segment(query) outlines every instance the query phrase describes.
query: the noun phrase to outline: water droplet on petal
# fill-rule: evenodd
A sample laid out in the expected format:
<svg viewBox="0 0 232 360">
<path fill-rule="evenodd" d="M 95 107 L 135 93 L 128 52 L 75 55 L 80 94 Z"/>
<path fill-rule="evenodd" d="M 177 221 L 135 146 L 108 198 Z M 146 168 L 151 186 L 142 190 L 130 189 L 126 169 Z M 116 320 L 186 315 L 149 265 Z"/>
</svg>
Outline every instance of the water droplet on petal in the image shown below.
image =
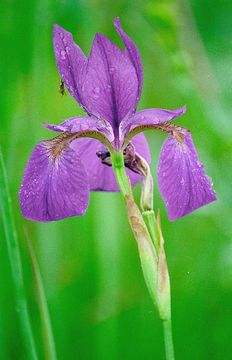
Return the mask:
<svg viewBox="0 0 232 360">
<path fill-rule="evenodd" d="M 99 87 L 95 87 L 93 90 L 93 91 L 95 94 L 99 94 L 100 92 L 100 88 Z"/>
<path fill-rule="evenodd" d="M 115 71 L 115 67 L 110 67 L 109 70 L 110 73 L 113 73 Z"/>
<path fill-rule="evenodd" d="M 95 87 L 93 90 L 93 96 L 96 100 L 99 96 L 99 94 L 101 90 L 99 87 Z"/>
<path fill-rule="evenodd" d="M 65 60 L 66 56 L 66 52 L 63 50 L 62 49 L 60 54 L 62 59 Z"/>
</svg>

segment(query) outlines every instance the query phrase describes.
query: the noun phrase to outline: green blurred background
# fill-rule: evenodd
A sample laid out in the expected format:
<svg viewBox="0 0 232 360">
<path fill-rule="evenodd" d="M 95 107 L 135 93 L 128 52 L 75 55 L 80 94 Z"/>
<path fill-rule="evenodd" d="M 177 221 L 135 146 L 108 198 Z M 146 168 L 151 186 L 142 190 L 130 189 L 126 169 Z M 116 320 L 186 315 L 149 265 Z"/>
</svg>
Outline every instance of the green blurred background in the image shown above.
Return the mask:
<svg viewBox="0 0 232 360">
<path fill-rule="evenodd" d="M 41 121 L 56 123 L 63 119 L 82 113 L 70 95 L 62 97 L 58 91 L 60 79 L 55 64 L 52 45 L 52 24 L 57 23 L 73 33 L 75 39 L 88 55 L 96 31 L 102 32 L 120 45 L 120 41 L 112 25 L 115 16 L 120 16 L 123 27 L 137 44 L 141 53 L 144 69 L 144 86 L 139 108 L 155 107 L 174 108 L 187 104 L 188 113 L 177 121 L 190 129 L 207 172 L 213 179 L 219 200 L 173 223 L 168 221 L 164 205 L 157 188 L 156 170 L 160 148 L 166 135 L 159 133 L 147 133 L 152 155 L 152 166 L 155 177 L 155 207 L 161 209 L 162 224 L 172 285 L 173 328 L 177 359 L 232 359 L 232 230 L 231 209 L 232 128 L 231 124 L 232 78 L 231 64 L 232 60 L 232 2 L 223 0 L 133 1 L 84 1 L 8 0 L 1 3 L 1 45 L 0 88 L 1 114 L 0 141 L 6 163 L 14 213 L 19 239 L 29 308 L 38 351 L 40 359 L 44 359 L 37 300 L 26 240 L 32 243 L 39 263 L 48 303 L 56 346 L 58 359 L 164 359 L 164 349 L 161 325 L 148 294 L 142 275 L 136 244 L 129 227 L 123 202 L 119 194 L 101 193 L 92 193 L 89 207 L 85 216 L 68 219 L 54 223 L 33 223 L 24 219 L 20 213 L 17 195 L 25 165 L 32 149 L 38 141 L 51 137 L 50 133 L 40 125 Z M 0 359 L 26 359 L 14 300 L 11 274 L 3 227 L 0 220 Z M 140 186 L 135 189 L 136 198 L 139 199 Z"/>
</svg>

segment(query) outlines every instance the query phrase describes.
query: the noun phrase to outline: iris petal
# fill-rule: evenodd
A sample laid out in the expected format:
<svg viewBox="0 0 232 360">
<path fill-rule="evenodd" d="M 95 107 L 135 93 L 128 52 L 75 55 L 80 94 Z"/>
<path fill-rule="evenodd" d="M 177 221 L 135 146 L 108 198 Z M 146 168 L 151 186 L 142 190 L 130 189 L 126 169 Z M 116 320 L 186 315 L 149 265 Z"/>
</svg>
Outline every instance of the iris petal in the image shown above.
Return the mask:
<svg viewBox="0 0 232 360">
<path fill-rule="evenodd" d="M 166 203 L 169 217 L 170 220 L 175 220 L 211 202 L 216 200 L 216 196 L 211 184 L 210 180 L 205 173 L 203 166 L 200 162 L 190 133 L 186 131 L 182 133 L 184 139 L 178 141 L 174 136 L 169 136 L 167 140 L 164 142 L 160 157 L 158 168 L 158 182 L 160 191 Z"/>
<path fill-rule="evenodd" d="M 76 132 L 81 133 L 87 131 L 97 132 L 98 133 L 103 135 L 109 142 L 109 143 L 113 142 L 114 138 L 113 130 L 111 126 L 108 122 L 103 119 L 97 119 L 96 117 L 92 116 L 83 117 L 79 116 L 81 117 L 75 117 L 67 119 L 65 121 L 58 125 L 42 123 L 44 124 L 42 125 L 50 130 L 58 132 L 67 132 L 74 133 Z"/>
<path fill-rule="evenodd" d="M 78 155 L 68 146 L 63 147 L 61 142 L 59 145 L 56 138 L 50 141 L 45 141 L 38 144 L 33 151 L 25 170 L 23 181 L 20 189 L 19 196 L 22 214 L 28 219 L 36 221 L 41 221 L 45 222 L 58 220 L 69 217 L 84 214 L 88 205 L 89 197 L 89 187 L 87 174 Z"/>
<path fill-rule="evenodd" d="M 136 112 L 133 116 L 123 120 L 120 125 L 120 136 L 121 142 L 123 142 L 128 133 L 132 131 L 131 135 L 145 130 L 154 128 L 161 123 L 168 122 L 175 119 L 186 112 L 186 107 L 184 106 L 174 110 L 170 110 L 155 108 L 147 109 Z"/>
<path fill-rule="evenodd" d="M 129 113 L 131 113 L 135 110 L 138 87 L 138 82 L 136 73 L 134 67 L 128 57 L 119 48 L 103 35 L 98 33 L 95 37 L 88 62 L 83 90 L 85 100 L 92 114 L 98 117 L 100 116 L 110 122 L 114 129 L 114 132 L 117 133 L 120 121 Z"/>
<path fill-rule="evenodd" d="M 114 21 L 114 25 L 117 31 L 121 37 L 123 41 L 126 48 L 126 52 L 131 61 L 135 68 L 138 80 L 138 96 L 137 100 L 138 102 L 141 95 L 143 82 L 143 73 L 142 62 L 140 56 L 139 51 L 137 47 L 130 38 L 124 31 L 121 26 L 120 21 L 118 16 Z"/>
<path fill-rule="evenodd" d="M 72 96 L 76 99 L 79 104 L 85 108 L 88 113 L 88 110 L 85 105 L 81 88 L 85 77 L 85 73 L 87 60 L 86 57 L 80 48 L 73 40 L 72 34 L 62 28 L 58 25 L 54 25 L 53 37 L 54 49 L 56 60 L 57 66 L 60 74 L 67 88 Z"/>
</svg>

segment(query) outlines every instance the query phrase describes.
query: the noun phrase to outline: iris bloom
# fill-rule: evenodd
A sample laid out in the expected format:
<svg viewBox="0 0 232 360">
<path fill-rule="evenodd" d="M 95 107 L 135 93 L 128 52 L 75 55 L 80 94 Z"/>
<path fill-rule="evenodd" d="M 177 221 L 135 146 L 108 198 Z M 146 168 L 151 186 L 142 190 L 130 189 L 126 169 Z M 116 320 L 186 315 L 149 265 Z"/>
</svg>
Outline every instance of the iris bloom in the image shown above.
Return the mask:
<svg viewBox="0 0 232 360">
<path fill-rule="evenodd" d="M 43 124 L 50 130 L 60 133 L 57 137 L 38 143 L 34 149 L 27 165 L 19 195 L 22 213 L 27 219 L 39 221 L 53 221 L 77 215 L 83 215 L 87 209 L 90 191 L 119 191 L 111 164 L 111 153 L 116 152 L 123 152 L 128 175 L 133 186 L 142 179 L 136 167 L 135 153 L 137 153 L 149 163 L 150 159 L 149 147 L 142 132 L 148 129 L 156 129 L 165 131 L 168 135 L 161 152 L 158 169 L 158 182 L 161 193 L 166 203 L 170 220 L 175 220 L 216 199 L 210 180 L 206 175 L 197 155 L 190 132 L 182 127 L 170 123 L 185 112 L 185 107 L 175 110 L 166 110 L 154 108 L 136 112 L 136 108 L 141 95 L 143 79 L 142 65 L 138 49 L 126 33 L 122 29 L 119 18 L 115 18 L 114 25 L 125 46 L 123 51 L 102 34 L 96 33 L 88 60 L 79 46 L 74 43 L 72 35 L 58 25 L 54 26 L 53 40 L 57 66 L 61 77 L 67 89 L 88 115 L 75 117 L 66 120 L 59 125 Z"/>
</svg>

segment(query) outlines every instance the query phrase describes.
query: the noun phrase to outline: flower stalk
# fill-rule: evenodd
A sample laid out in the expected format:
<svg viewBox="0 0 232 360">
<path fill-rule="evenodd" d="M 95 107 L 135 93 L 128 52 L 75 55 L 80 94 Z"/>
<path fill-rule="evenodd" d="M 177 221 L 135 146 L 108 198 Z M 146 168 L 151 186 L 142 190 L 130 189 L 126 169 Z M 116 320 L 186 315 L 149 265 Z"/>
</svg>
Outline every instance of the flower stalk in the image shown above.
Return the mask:
<svg viewBox="0 0 232 360">
<path fill-rule="evenodd" d="M 171 296 L 170 281 L 164 246 L 164 239 L 162 234 L 160 218 L 160 214 L 159 210 L 156 218 L 153 208 L 153 180 L 150 171 L 149 165 L 147 164 L 145 173 L 143 177 L 142 184 L 141 200 L 140 203 L 143 217 L 158 254 L 157 275 L 157 296 L 156 303 L 160 318 L 162 320 L 163 326 L 165 346 L 166 358 L 169 360 L 174 360 L 174 351 L 171 318 Z M 143 158 L 143 162 L 146 163 L 146 162 Z"/>
<path fill-rule="evenodd" d="M 121 152 L 111 152 L 112 165 L 114 170 L 115 176 L 121 192 L 124 198 L 128 195 L 130 195 L 133 193 L 132 192 L 129 180 L 125 171 L 124 164 L 124 160 L 123 153 Z"/>
<path fill-rule="evenodd" d="M 128 220 L 134 235 L 137 242 L 141 264 L 146 284 L 153 302 L 158 311 L 159 316 L 163 323 L 166 358 L 168 360 L 174 360 L 174 351 L 172 335 L 171 318 L 171 305 L 170 282 L 164 247 L 164 241 L 161 228 L 159 211 L 156 219 L 153 207 L 153 180 L 151 175 L 149 166 L 143 158 L 139 157 L 137 164 L 143 177 L 142 184 L 142 189 L 140 202 L 141 212 L 134 201 L 130 183 L 125 171 L 123 153 L 118 152 L 111 154 L 112 164 L 119 187 L 125 200 L 128 214 Z"/>
</svg>

